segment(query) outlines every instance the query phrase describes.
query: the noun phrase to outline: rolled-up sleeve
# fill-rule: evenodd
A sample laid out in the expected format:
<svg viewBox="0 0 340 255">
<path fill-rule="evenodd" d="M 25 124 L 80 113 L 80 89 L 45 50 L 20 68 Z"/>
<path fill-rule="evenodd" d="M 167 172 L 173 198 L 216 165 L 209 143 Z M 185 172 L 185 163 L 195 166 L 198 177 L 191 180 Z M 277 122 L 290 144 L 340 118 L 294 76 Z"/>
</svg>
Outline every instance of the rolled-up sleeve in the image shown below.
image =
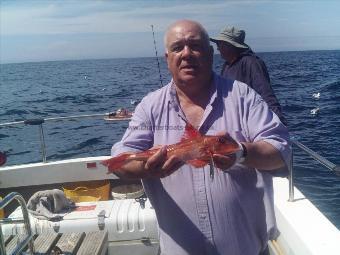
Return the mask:
<svg viewBox="0 0 340 255">
<path fill-rule="evenodd" d="M 258 94 L 255 91 L 251 90 L 249 92 L 248 102 L 249 110 L 248 121 L 249 133 L 250 138 L 253 142 L 260 141 L 264 141 L 270 144 L 276 148 L 280 152 L 281 156 L 284 161 L 286 166 L 285 169 L 279 169 L 282 170 L 287 170 L 291 160 L 291 144 L 287 127 L 280 121 L 279 117 L 270 110 L 268 106 Z"/>
</svg>

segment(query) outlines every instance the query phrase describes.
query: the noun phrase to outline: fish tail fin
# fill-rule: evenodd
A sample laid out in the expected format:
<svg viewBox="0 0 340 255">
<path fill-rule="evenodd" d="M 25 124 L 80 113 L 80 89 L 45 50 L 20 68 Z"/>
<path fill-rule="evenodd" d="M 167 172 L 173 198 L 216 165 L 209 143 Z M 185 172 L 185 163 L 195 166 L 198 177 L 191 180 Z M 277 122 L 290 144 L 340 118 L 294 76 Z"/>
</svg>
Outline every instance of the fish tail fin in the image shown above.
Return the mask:
<svg viewBox="0 0 340 255">
<path fill-rule="evenodd" d="M 114 172 L 119 169 L 126 163 L 126 159 L 132 154 L 129 153 L 124 153 L 114 157 L 113 157 L 107 160 L 102 161 L 101 164 L 107 167 L 108 169 L 108 173 Z"/>
</svg>

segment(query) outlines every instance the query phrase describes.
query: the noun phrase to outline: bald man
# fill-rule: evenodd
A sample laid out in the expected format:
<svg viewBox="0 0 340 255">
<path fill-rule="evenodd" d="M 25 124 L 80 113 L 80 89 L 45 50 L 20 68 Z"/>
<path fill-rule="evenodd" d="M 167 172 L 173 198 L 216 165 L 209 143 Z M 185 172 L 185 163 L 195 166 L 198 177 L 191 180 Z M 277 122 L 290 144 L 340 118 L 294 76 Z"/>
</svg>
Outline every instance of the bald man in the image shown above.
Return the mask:
<svg viewBox="0 0 340 255">
<path fill-rule="evenodd" d="M 173 79 L 165 86 L 147 95 L 136 108 L 128 128 L 121 141 L 112 146 L 112 157 L 125 152 L 143 151 L 158 145 L 164 145 L 146 161 L 131 161 L 115 172 L 120 178 L 141 179 L 146 193 L 156 213 L 159 227 L 161 254 L 177 255 L 192 254 L 212 254 L 253 255 L 266 254 L 268 240 L 263 188 L 257 186 L 256 168 L 266 172 L 274 172 L 280 169 L 287 169 L 291 152 L 288 131 L 259 95 L 245 84 L 238 81 L 225 79 L 212 72 L 213 50 L 209 42 L 209 37 L 205 29 L 197 22 L 189 20 L 180 20 L 171 25 L 165 33 L 166 60 Z M 186 124 L 194 125 L 202 135 L 213 135 L 225 133 L 230 140 L 240 143 L 239 153 L 226 155 L 218 154 L 211 155 L 213 163 L 198 168 L 186 163 L 177 155 L 168 155 L 166 145 L 181 142 Z"/>
</svg>

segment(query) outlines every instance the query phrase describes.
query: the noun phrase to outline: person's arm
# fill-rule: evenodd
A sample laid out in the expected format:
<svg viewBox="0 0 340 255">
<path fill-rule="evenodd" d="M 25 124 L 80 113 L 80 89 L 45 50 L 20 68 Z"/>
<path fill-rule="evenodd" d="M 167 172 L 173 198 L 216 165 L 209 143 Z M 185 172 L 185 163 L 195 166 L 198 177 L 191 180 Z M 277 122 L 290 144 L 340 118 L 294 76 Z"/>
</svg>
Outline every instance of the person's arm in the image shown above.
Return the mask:
<svg viewBox="0 0 340 255">
<path fill-rule="evenodd" d="M 128 127 L 121 141 L 117 142 L 112 148 L 111 153 L 112 156 L 117 156 L 122 153 L 129 152 L 138 152 L 150 149 L 153 145 L 154 133 L 153 134 L 154 127 L 150 115 L 152 114 L 149 108 L 150 106 L 150 99 L 145 97 L 136 108 Z M 130 179 L 137 179 L 153 177 L 160 178 L 167 176 L 183 165 L 182 161 L 174 156 L 168 157 L 167 156 L 166 146 L 159 149 L 160 150 L 146 161 L 131 161 L 118 170 L 115 169 L 111 171 L 121 178 Z"/>
<path fill-rule="evenodd" d="M 264 141 L 257 141 L 259 142 L 250 143 L 242 142 L 247 152 L 245 153 L 247 154 L 242 164 L 254 168 L 264 170 L 276 170 L 281 168 L 285 166 L 285 163 L 281 156 L 280 152 L 276 148 L 270 144 Z M 236 163 L 236 158 L 235 154 L 230 155 L 226 155 L 214 154 L 213 157 L 215 165 L 222 170 L 226 170 L 232 166 Z"/>
<path fill-rule="evenodd" d="M 121 178 L 128 179 L 132 179 L 155 178 L 161 178 L 165 177 L 169 175 L 181 167 L 184 163 L 183 161 L 175 156 L 172 156 L 168 158 L 167 157 L 166 146 L 160 148 L 158 152 L 151 156 L 146 162 L 140 161 L 132 161 L 124 165 L 122 168 L 114 173 Z"/>
<path fill-rule="evenodd" d="M 270 78 L 265 63 L 261 59 L 253 58 L 248 60 L 249 62 L 248 64 L 250 72 L 250 79 L 252 84 L 249 84 L 264 100 L 269 106 L 269 107 L 279 118 L 283 124 L 287 125 L 287 122 L 282 112 L 281 106 L 275 94 L 270 82 Z"/>
<path fill-rule="evenodd" d="M 245 159 L 242 163 L 247 166 L 263 170 L 275 170 L 284 167 L 285 163 L 281 156 L 280 152 L 276 148 L 270 144 L 264 141 L 260 141 L 252 143 L 247 143 L 243 142 L 247 152 Z"/>
<path fill-rule="evenodd" d="M 247 90 L 245 86 L 240 86 L 240 94 L 236 94 L 233 96 L 240 96 L 242 99 L 239 106 L 243 113 L 241 118 L 243 123 L 242 128 L 243 139 L 237 141 L 244 145 L 247 154 L 242 164 L 260 170 L 271 170 L 273 174 L 274 172 L 279 171 L 285 174 L 288 173 L 288 167 L 290 160 L 291 150 L 288 131 L 286 126 L 281 123 L 276 115 L 275 116 L 268 106 L 259 95 L 252 89 Z M 236 155 L 214 155 L 214 163 L 220 168 L 226 170 L 235 164 L 236 159 Z"/>
</svg>

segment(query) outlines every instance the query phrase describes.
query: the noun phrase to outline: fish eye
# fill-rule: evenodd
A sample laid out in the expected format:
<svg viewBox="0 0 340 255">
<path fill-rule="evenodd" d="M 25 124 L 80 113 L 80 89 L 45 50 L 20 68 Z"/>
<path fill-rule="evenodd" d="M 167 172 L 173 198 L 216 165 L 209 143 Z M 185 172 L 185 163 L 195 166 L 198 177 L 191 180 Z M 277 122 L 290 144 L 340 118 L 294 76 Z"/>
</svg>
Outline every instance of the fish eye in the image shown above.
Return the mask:
<svg viewBox="0 0 340 255">
<path fill-rule="evenodd" d="M 221 143 L 225 143 L 226 141 L 227 140 L 223 137 L 218 137 L 218 142 Z"/>
</svg>

